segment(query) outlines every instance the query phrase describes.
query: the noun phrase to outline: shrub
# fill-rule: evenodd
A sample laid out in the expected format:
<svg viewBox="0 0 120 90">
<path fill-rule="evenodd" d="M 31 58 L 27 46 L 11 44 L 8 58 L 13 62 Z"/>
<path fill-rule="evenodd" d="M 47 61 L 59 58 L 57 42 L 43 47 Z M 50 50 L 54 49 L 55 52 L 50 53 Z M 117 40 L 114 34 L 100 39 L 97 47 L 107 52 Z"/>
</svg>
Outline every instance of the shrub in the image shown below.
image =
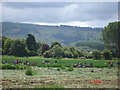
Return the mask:
<svg viewBox="0 0 120 90">
<path fill-rule="evenodd" d="M 102 55 L 103 53 L 103 57 L 107 60 L 112 59 L 112 52 L 110 50 L 106 49 L 104 51 L 103 49 Z"/>
<path fill-rule="evenodd" d="M 92 54 L 94 59 L 101 59 L 101 52 L 98 50 L 93 50 Z"/>
<path fill-rule="evenodd" d="M 72 52 L 68 51 L 64 51 L 64 53 L 63 57 L 66 58 L 67 57 L 68 58 L 72 58 L 73 56 Z"/>
<path fill-rule="evenodd" d="M 17 69 L 22 69 L 20 70 L 26 69 L 26 66 L 21 65 L 17 64 L 19 65 L 6 64 L 2 64 L 2 67 L 0 68 L 5 69 L 14 69 L 12 70 Z"/>
<path fill-rule="evenodd" d="M 14 65 L 8 64 L 2 64 L 2 69 L 16 69 Z"/>
<path fill-rule="evenodd" d="M 31 67 L 27 67 L 27 70 L 25 71 L 25 75 L 33 75 L 33 71 Z"/>
<path fill-rule="evenodd" d="M 53 57 L 52 51 L 50 50 L 47 51 L 43 53 L 45 54 L 43 54 L 45 58 L 49 58 Z"/>
<path fill-rule="evenodd" d="M 57 68 L 57 71 L 60 71 L 60 68 Z"/>
<path fill-rule="evenodd" d="M 28 54 L 28 56 L 38 56 L 38 53 L 34 51 L 30 51 L 29 49 Z"/>
<path fill-rule="evenodd" d="M 92 72 L 94 72 L 93 68 L 91 71 Z"/>
<path fill-rule="evenodd" d="M 66 69 L 66 67 L 64 66 L 62 66 L 61 69 Z"/>
<path fill-rule="evenodd" d="M 72 67 L 70 67 L 65 70 L 67 71 L 73 71 L 75 69 Z"/>
</svg>

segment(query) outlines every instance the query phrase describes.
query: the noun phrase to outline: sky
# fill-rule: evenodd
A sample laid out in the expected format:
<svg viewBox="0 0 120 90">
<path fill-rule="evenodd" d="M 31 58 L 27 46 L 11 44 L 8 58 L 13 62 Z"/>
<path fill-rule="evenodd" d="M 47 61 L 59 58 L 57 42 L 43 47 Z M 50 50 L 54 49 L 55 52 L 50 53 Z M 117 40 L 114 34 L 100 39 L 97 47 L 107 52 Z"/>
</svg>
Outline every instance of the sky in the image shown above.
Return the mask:
<svg viewBox="0 0 120 90">
<path fill-rule="evenodd" d="M 118 20 L 118 2 L 5 2 L 3 3 L 2 4 L 2 21 L 7 22 L 15 22 L 30 23 L 44 25 L 67 25 L 85 27 L 102 27 L 106 26 L 109 22 L 113 22 Z"/>
</svg>

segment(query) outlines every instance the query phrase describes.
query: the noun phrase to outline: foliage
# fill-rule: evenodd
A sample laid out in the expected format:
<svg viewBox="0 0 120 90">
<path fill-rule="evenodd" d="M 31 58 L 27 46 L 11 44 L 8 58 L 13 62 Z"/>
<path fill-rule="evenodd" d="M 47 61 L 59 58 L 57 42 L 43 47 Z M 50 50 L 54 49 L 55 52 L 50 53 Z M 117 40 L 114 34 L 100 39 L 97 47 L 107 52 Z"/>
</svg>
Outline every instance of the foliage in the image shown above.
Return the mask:
<svg viewBox="0 0 120 90">
<path fill-rule="evenodd" d="M 26 66 L 22 65 L 18 65 L 6 64 L 2 64 L 2 69 L 8 69 L 6 70 L 10 69 L 14 69 L 12 70 L 18 69 L 22 69 L 20 70 L 26 69 Z"/>
<path fill-rule="evenodd" d="M 94 59 L 101 59 L 101 52 L 98 50 L 93 50 L 92 54 Z"/>
<path fill-rule="evenodd" d="M 84 42 L 80 41 L 82 42 L 77 42 L 75 46 L 77 47 L 81 47 L 85 46 L 93 49 L 103 50 L 104 49 L 104 45 L 102 43 L 89 41 L 82 41 Z"/>
<path fill-rule="evenodd" d="M 70 67 L 65 70 L 67 71 L 73 71 L 75 69 L 72 67 Z"/>
<path fill-rule="evenodd" d="M 103 49 L 102 55 L 103 53 L 103 57 L 107 60 L 112 59 L 112 52 L 110 50 L 106 49 L 104 51 Z"/>
<path fill-rule="evenodd" d="M 5 42 L 8 38 L 4 36 L 3 35 L 0 39 L 2 40 L 2 49 L 4 49 L 4 46 Z"/>
<path fill-rule="evenodd" d="M 26 46 L 24 40 L 16 39 L 16 41 L 15 39 L 11 45 L 11 55 L 22 57 L 27 55 L 27 54 Z"/>
<path fill-rule="evenodd" d="M 11 53 L 11 45 L 13 41 L 14 40 L 9 39 L 5 40 L 3 47 L 4 47 L 3 51 L 4 49 L 3 54 L 8 55 L 12 54 Z"/>
<path fill-rule="evenodd" d="M 60 68 L 57 68 L 57 71 L 60 71 Z"/>
<path fill-rule="evenodd" d="M 38 56 L 38 53 L 35 51 L 28 50 L 27 56 Z"/>
<path fill-rule="evenodd" d="M 66 58 L 72 58 L 73 56 L 72 52 L 71 52 L 67 50 L 63 52 L 65 53 L 64 54 L 63 57 Z"/>
<path fill-rule="evenodd" d="M 55 45 L 51 50 L 53 54 L 53 57 L 56 58 L 62 58 L 64 53 L 63 48 L 58 45 Z"/>
<path fill-rule="evenodd" d="M 61 67 L 62 71 L 63 70 L 67 68 L 64 66 Z"/>
<path fill-rule="evenodd" d="M 41 53 L 43 54 L 45 51 L 49 50 L 49 45 L 45 43 L 45 44 L 42 45 Z"/>
<path fill-rule="evenodd" d="M 52 42 L 51 47 L 52 49 L 55 45 L 59 45 L 61 48 L 61 44 L 58 42 Z"/>
<path fill-rule="evenodd" d="M 33 75 L 33 71 L 31 67 L 29 66 L 28 65 L 26 72 L 25 70 L 25 75 Z"/>
<path fill-rule="evenodd" d="M 107 48 L 111 50 L 113 52 L 114 56 L 120 57 L 120 39 L 119 41 L 120 36 L 120 32 L 119 28 L 120 24 L 120 20 L 119 22 L 114 22 L 110 23 L 103 29 L 102 34 L 102 39 L 106 47 Z"/>
<path fill-rule="evenodd" d="M 53 57 L 52 51 L 50 50 L 47 51 L 43 54 L 45 58 L 49 58 Z"/>
<path fill-rule="evenodd" d="M 26 40 L 26 44 L 28 49 L 32 51 L 37 51 L 37 46 L 35 38 L 32 34 L 28 34 L 28 36 Z"/>
</svg>

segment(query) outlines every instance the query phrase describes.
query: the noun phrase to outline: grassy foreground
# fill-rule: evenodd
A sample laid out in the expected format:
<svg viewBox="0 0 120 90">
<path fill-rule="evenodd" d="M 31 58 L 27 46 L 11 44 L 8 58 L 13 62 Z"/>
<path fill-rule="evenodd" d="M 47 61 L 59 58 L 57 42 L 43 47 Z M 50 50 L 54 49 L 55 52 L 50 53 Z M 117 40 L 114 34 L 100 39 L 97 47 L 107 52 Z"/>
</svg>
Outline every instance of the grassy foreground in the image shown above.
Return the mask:
<svg viewBox="0 0 120 90">
<path fill-rule="evenodd" d="M 49 67 L 49 68 L 44 67 L 40 68 L 33 67 L 34 70 L 37 70 L 37 73 L 35 75 L 29 76 L 25 75 L 24 70 L 2 70 L 2 88 L 35 88 L 118 88 L 118 77 L 117 73 L 118 69 L 116 68 L 110 68 L 112 69 L 104 68 L 74 68 L 74 70 L 72 71 L 67 71 L 63 69 L 60 69 L 60 71 L 57 70 L 58 68 Z M 93 81 L 95 80 L 101 80 L 100 84 Z M 91 82 L 92 80 L 93 82 Z"/>
</svg>

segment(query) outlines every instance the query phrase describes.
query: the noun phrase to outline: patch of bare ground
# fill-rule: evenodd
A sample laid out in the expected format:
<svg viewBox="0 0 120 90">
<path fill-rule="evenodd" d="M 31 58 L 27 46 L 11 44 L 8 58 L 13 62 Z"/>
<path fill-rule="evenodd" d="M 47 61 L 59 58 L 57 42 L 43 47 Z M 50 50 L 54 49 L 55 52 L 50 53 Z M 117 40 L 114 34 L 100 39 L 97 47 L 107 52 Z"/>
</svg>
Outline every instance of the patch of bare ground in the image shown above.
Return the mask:
<svg viewBox="0 0 120 90">
<path fill-rule="evenodd" d="M 9 79 L 4 79 L 6 78 L 2 79 L 2 88 L 20 88 L 27 87 L 31 86 L 29 87 L 41 86 L 45 86 L 56 85 L 56 82 L 51 79 L 48 77 L 44 77 L 43 76 L 44 80 L 31 80 L 33 79 L 29 80 L 31 79 L 27 80 L 19 80 L 11 79 L 13 80 Z"/>
</svg>

